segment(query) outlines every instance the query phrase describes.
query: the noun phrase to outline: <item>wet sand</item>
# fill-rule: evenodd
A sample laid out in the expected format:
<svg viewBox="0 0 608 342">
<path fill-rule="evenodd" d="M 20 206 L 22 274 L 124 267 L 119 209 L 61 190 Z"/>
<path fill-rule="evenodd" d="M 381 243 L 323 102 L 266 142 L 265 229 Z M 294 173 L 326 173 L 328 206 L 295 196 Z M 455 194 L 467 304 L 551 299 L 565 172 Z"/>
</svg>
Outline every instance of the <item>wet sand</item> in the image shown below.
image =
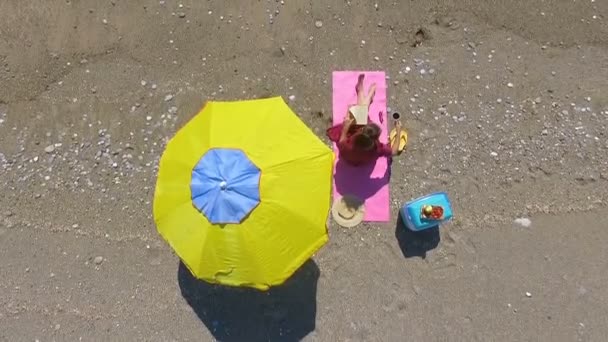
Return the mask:
<svg viewBox="0 0 608 342">
<path fill-rule="evenodd" d="M 401 250 L 393 229 L 383 228 L 332 233 L 332 242 L 280 290 L 261 295 L 255 291 L 218 291 L 191 278 L 164 244 L 147 246 L 141 241 L 115 241 L 61 232 L 50 232 L 17 226 L 9 230 L 0 228 L 2 268 L 2 340 L 11 341 L 134 340 L 157 341 L 226 340 L 230 341 L 245 340 L 367 341 L 429 340 L 468 341 L 500 340 L 505 341 L 601 341 L 606 333 L 608 300 L 605 241 L 608 237 L 608 230 L 603 222 L 606 210 L 584 214 L 533 217 L 531 227 L 505 226 L 483 229 L 473 234 L 455 231 L 453 224 L 442 227 L 439 245 L 421 257 L 427 238 L 411 239 L 405 250 Z M 104 260 L 98 265 L 93 258 L 103 254 Z"/>
</svg>

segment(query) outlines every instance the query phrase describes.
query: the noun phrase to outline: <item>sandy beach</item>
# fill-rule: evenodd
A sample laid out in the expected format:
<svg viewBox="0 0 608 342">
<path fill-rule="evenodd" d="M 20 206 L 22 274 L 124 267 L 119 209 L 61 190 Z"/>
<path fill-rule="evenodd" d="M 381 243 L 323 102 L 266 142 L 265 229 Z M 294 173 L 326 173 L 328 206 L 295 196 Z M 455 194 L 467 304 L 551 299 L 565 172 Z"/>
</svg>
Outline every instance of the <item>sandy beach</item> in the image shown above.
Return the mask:
<svg viewBox="0 0 608 342">
<path fill-rule="evenodd" d="M 608 257 L 604 243 L 608 237 L 608 2 L 600 0 L 553 1 L 377 1 L 127 1 L 4 1 L 0 5 L 0 261 L 0 341 L 603 341 L 608 333 Z M 344 229 L 329 223 L 330 242 L 283 286 L 264 293 L 246 290 L 229 291 L 194 280 L 157 232 L 151 215 L 158 162 L 167 141 L 210 100 L 234 100 L 279 95 L 323 141 L 332 117 L 331 75 L 333 70 L 383 70 L 387 75 L 389 109 L 400 112 L 409 135 L 407 151 L 393 162 L 391 180 L 391 222 Z M 397 210 L 407 201 L 435 191 L 447 191 L 454 206 L 453 221 L 423 235 L 411 235 L 398 220 Z"/>
</svg>

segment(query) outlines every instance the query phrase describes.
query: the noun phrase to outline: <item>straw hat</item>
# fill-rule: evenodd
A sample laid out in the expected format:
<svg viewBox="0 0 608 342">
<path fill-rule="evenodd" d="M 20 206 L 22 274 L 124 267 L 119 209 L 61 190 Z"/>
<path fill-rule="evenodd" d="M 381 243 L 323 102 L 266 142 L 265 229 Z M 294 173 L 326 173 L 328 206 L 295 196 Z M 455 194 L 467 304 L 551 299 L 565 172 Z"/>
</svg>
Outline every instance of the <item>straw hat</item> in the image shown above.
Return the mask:
<svg viewBox="0 0 608 342">
<path fill-rule="evenodd" d="M 332 215 L 335 221 L 342 227 L 350 228 L 355 226 L 362 222 L 365 212 L 364 201 L 353 195 L 345 195 L 341 198 L 335 200 L 332 209 Z"/>
</svg>

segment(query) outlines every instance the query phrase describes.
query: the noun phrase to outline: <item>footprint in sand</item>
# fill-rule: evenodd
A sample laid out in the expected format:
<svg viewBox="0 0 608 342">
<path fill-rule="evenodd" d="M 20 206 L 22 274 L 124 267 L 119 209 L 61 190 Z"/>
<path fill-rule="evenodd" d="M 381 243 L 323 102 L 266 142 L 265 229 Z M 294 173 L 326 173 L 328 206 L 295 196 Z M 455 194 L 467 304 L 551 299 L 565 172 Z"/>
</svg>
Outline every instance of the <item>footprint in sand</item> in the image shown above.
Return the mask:
<svg viewBox="0 0 608 342">
<path fill-rule="evenodd" d="M 386 301 L 382 307 L 384 311 L 396 314 L 400 317 L 405 316 L 407 310 L 408 304 L 412 301 L 415 296 L 414 290 L 403 286 L 398 283 L 393 283 L 390 287 L 389 294 L 391 295 L 387 296 Z"/>
<path fill-rule="evenodd" d="M 162 262 L 162 258 L 161 249 L 157 247 L 153 246 L 149 246 L 151 247 L 147 249 L 147 255 L 150 265 L 157 266 L 161 264 Z"/>
<path fill-rule="evenodd" d="M 444 245 L 451 248 L 463 248 L 467 252 L 471 254 L 476 254 L 476 248 L 474 244 L 468 239 L 462 237 L 458 234 L 452 231 L 448 231 L 443 237 Z"/>
<path fill-rule="evenodd" d="M 434 279 L 446 279 L 453 280 L 458 278 L 460 273 L 459 271 L 462 267 L 458 265 L 455 254 L 450 253 L 438 260 L 433 267 L 430 275 Z"/>
</svg>

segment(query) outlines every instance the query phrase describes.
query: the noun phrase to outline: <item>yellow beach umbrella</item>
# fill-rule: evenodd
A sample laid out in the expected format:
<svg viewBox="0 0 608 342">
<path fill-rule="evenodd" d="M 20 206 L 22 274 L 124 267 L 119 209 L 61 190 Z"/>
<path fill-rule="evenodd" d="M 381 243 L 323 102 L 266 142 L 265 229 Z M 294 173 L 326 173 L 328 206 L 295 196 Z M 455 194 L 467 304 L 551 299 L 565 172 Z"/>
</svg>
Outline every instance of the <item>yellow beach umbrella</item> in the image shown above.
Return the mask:
<svg viewBox="0 0 608 342">
<path fill-rule="evenodd" d="M 267 99 L 231 102 L 210 102 L 170 140 L 161 159 L 154 199 L 154 218 L 159 232 L 195 276 L 208 282 L 234 286 L 245 286 L 265 290 L 286 280 L 328 240 L 326 223 L 329 214 L 333 153 L 290 109 L 280 97 Z"/>
</svg>

